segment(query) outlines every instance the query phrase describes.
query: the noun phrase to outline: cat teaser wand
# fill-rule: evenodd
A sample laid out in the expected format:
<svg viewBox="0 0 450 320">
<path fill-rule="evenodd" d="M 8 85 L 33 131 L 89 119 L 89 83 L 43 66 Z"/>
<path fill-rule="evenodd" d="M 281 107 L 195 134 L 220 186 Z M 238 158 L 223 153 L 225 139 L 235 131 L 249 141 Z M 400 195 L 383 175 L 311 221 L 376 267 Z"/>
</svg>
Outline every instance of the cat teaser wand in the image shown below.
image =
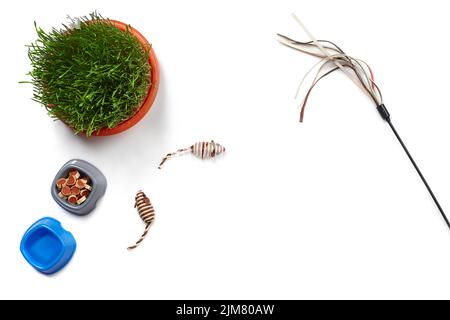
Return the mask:
<svg viewBox="0 0 450 320">
<path fill-rule="evenodd" d="M 365 62 L 347 55 L 344 51 L 331 41 L 325 40 L 317 40 L 309 31 L 296 15 L 292 14 L 293 17 L 311 40 L 307 42 L 303 42 L 297 41 L 282 35 L 278 33 L 278 41 L 284 45 L 304 53 L 320 58 L 321 60 L 308 71 L 302 80 L 298 88 L 296 96 L 297 97 L 301 88 L 311 73 L 316 72 L 309 88 L 307 91 L 301 104 L 300 122 L 303 122 L 305 107 L 312 90 L 320 80 L 335 71 L 340 70 L 345 74 L 365 93 L 373 100 L 381 117 L 386 121 L 399 142 L 417 172 L 432 198 L 449 229 L 450 229 L 450 223 L 440 204 L 432 190 L 412 156 L 392 123 L 390 115 L 383 102 L 381 91 L 375 82 L 373 73 L 369 65 Z"/>
</svg>

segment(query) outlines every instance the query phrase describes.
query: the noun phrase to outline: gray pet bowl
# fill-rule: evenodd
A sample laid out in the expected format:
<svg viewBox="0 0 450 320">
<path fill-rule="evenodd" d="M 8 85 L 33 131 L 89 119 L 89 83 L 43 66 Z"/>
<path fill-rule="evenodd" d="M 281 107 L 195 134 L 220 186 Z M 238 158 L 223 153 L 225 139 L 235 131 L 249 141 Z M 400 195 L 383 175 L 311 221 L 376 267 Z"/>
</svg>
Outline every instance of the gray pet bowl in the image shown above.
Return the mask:
<svg viewBox="0 0 450 320">
<path fill-rule="evenodd" d="M 107 184 L 106 178 L 101 172 L 101 171 L 91 164 L 83 160 L 77 159 L 73 159 L 63 165 L 56 175 L 52 183 L 51 192 L 53 199 L 64 209 L 76 215 L 85 215 L 91 212 L 96 206 L 97 201 L 103 196 L 106 190 Z M 58 196 L 59 191 L 56 185 L 57 180 L 68 175 L 69 171 L 74 169 L 78 170 L 82 176 L 86 176 L 90 178 L 92 189 L 85 202 L 80 205 L 73 205 Z"/>
</svg>

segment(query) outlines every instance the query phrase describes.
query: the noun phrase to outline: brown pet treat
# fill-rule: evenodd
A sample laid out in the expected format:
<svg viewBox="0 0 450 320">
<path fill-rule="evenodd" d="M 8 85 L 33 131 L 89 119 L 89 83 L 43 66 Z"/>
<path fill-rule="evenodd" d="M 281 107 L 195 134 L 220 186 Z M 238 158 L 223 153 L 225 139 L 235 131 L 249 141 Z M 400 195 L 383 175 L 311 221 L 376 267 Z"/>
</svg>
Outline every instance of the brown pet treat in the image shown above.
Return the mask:
<svg viewBox="0 0 450 320">
<path fill-rule="evenodd" d="M 86 184 L 85 184 L 84 188 L 90 191 L 92 190 L 92 187 L 90 185 Z"/>
<path fill-rule="evenodd" d="M 77 197 L 74 195 L 72 195 L 68 197 L 68 202 L 71 204 L 77 204 Z"/>
<path fill-rule="evenodd" d="M 66 182 L 67 185 L 70 186 L 71 186 L 75 185 L 76 181 L 75 177 L 73 176 L 69 176 Z"/>
<path fill-rule="evenodd" d="M 73 176 L 76 180 L 77 179 L 80 177 L 80 172 L 79 174 L 78 170 L 73 170 L 69 172 L 69 176 Z"/>
<path fill-rule="evenodd" d="M 71 188 L 68 186 L 64 186 L 61 191 L 62 195 L 65 196 L 70 196 L 71 194 Z"/>
<path fill-rule="evenodd" d="M 89 196 L 90 192 L 89 190 L 85 189 L 84 189 L 80 191 L 80 194 L 83 198 L 83 196 L 87 198 Z"/>
<path fill-rule="evenodd" d="M 65 196 L 60 192 L 58 194 L 58 195 L 60 198 L 65 200 L 68 198 Z"/>
<path fill-rule="evenodd" d="M 79 205 L 86 201 L 86 197 L 84 196 L 83 196 L 77 200 L 77 204 Z"/>
<path fill-rule="evenodd" d="M 86 180 L 82 179 L 78 179 L 76 182 L 75 186 L 79 188 L 80 189 L 86 188 L 85 187 L 87 183 Z"/>
<path fill-rule="evenodd" d="M 57 180 L 56 185 L 58 188 L 59 189 L 60 189 L 65 186 L 66 183 L 66 179 L 65 178 L 61 178 Z"/>
<path fill-rule="evenodd" d="M 71 188 L 71 194 L 77 196 L 80 194 L 80 189 L 77 187 L 75 186 Z"/>
</svg>

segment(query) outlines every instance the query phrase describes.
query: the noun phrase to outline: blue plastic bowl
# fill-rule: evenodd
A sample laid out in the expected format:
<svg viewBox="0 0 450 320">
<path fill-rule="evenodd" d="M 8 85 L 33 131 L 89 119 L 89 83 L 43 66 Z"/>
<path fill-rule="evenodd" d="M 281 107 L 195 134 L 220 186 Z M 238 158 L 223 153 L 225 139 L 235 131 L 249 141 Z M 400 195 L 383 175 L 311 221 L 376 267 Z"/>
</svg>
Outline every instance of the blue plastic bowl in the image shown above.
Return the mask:
<svg viewBox="0 0 450 320">
<path fill-rule="evenodd" d="M 71 259 L 76 249 L 76 241 L 71 233 L 63 229 L 60 222 L 50 217 L 45 217 L 34 223 L 26 232 L 23 237 L 20 245 L 20 249 L 22 254 L 29 264 L 42 273 L 49 274 L 55 273 L 65 266 Z"/>
</svg>

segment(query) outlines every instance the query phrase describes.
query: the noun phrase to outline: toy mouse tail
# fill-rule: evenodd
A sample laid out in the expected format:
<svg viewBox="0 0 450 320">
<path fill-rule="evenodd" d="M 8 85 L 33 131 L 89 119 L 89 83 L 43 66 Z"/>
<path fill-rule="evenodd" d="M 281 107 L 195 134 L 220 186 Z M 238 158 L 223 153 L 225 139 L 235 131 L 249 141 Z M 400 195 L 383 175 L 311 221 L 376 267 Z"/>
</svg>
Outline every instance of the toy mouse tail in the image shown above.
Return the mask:
<svg viewBox="0 0 450 320">
<path fill-rule="evenodd" d="M 183 154 L 191 150 L 191 148 L 182 148 L 184 149 L 180 149 L 175 152 L 171 153 L 168 153 L 162 160 L 158 167 L 158 169 L 161 169 L 164 163 L 171 158 L 175 156 Z"/>
<path fill-rule="evenodd" d="M 128 247 L 127 250 L 131 251 L 132 250 L 136 248 L 137 248 L 138 245 L 144 240 L 148 233 L 151 223 L 148 223 L 145 228 L 144 232 L 139 239 L 134 245 Z"/>
</svg>

